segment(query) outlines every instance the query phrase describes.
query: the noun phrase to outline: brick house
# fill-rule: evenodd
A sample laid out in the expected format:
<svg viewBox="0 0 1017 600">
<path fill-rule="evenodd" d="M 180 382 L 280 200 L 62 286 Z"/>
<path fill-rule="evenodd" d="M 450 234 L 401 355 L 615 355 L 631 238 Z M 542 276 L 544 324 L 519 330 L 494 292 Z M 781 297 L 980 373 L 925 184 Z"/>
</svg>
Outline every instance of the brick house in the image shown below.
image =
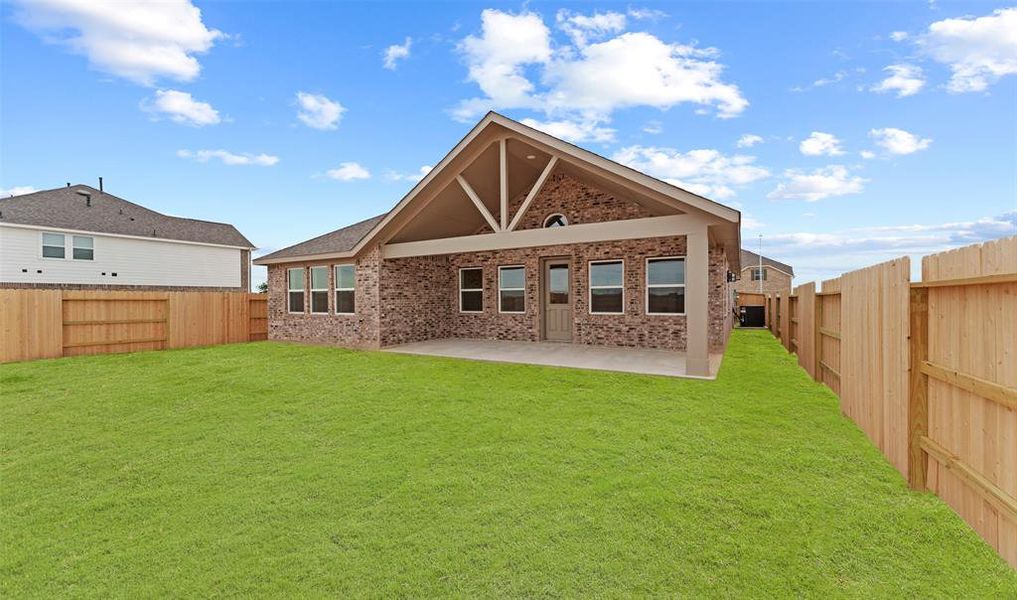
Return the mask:
<svg viewBox="0 0 1017 600">
<path fill-rule="evenodd" d="M 742 249 L 740 254 L 741 258 L 741 267 L 740 276 L 735 286 L 736 292 L 740 294 L 780 293 L 785 296 L 791 293 L 794 274 L 792 266 L 749 251 Z"/>
<path fill-rule="evenodd" d="M 268 266 L 270 339 L 375 348 L 441 338 L 541 341 L 671 349 L 685 352 L 689 375 L 709 375 L 708 354 L 722 351 L 732 324 L 733 306 L 728 271 L 739 271 L 740 212 L 633 170 L 500 115 L 490 112 L 389 212 L 260 257 L 254 263 Z"/>
</svg>

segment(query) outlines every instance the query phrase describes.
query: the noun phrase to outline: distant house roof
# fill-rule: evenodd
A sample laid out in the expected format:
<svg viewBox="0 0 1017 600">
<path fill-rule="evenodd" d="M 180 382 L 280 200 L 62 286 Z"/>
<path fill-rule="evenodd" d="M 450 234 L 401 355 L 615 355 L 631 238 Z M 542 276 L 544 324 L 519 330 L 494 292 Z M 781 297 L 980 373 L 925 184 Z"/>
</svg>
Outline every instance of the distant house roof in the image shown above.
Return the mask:
<svg viewBox="0 0 1017 600">
<path fill-rule="evenodd" d="M 340 252 L 346 252 L 351 250 L 389 213 L 385 213 L 333 231 L 260 257 L 258 260 L 311 256 L 321 254 Z"/>
<path fill-rule="evenodd" d="M 758 267 L 760 260 L 760 255 L 747 250 L 741 249 L 741 265 L 743 270 L 750 267 Z M 789 265 L 763 256 L 761 261 L 764 265 L 769 266 L 786 273 L 793 277 L 794 275 L 793 267 Z"/>
<path fill-rule="evenodd" d="M 135 236 L 147 238 L 186 241 L 247 248 L 255 247 L 233 225 L 165 215 L 86 185 L 74 185 L 0 199 L 0 224 L 17 224 L 51 228 Z"/>
</svg>

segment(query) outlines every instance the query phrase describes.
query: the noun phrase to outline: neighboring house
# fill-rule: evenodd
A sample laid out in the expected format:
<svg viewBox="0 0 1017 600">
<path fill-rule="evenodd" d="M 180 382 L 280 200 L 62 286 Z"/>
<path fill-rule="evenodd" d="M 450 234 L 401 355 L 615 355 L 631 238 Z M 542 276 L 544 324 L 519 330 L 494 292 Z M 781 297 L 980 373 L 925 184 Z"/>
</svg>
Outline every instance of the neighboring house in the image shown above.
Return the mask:
<svg viewBox="0 0 1017 600">
<path fill-rule="evenodd" d="M 685 351 L 688 374 L 708 375 L 708 353 L 722 351 L 733 320 L 728 270 L 739 271 L 740 212 L 633 170 L 497 114 L 490 113 L 389 212 L 255 259 L 255 264 L 269 266 L 269 338 L 373 348 L 438 338 L 479 338 L 661 348 Z"/>
<path fill-rule="evenodd" d="M 738 293 L 748 293 L 753 294 L 778 292 L 784 295 L 791 293 L 794 274 L 793 267 L 747 250 L 741 249 L 741 267 L 740 276 L 735 288 Z"/>
<path fill-rule="evenodd" d="M 70 185 L 60 188 L 0 199 L 0 288 L 128 289 L 248 291 L 252 244 L 232 225 L 164 215 L 86 185 Z"/>
</svg>

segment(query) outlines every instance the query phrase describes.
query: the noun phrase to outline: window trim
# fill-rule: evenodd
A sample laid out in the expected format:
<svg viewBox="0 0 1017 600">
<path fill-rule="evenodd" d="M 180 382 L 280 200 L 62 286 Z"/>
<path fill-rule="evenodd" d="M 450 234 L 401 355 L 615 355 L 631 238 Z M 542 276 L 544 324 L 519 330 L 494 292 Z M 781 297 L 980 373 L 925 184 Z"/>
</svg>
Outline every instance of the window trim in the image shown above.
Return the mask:
<svg viewBox="0 0 1017 600">
<path fill-rule="evenodd" d="M 588 306 L 588 314 L 593 315 L 625 315 L 625 273 L 626 269 L 624 257 L 618 259 L 606 259 L 592 260 L 588 261 L 587 270 Z M 620 286 L 594 286 L 592 283 L 592 266 L 596 264 L 611 264 L 620 262 L 622 267 L 621 282 Z M 620 287 L 622 294 L 621 311 L 594 311 L 592 305 L 593 289 L 616 289 Z"/>
<path fill-rule="evenodd" d="M 328 281 L 328 265 L 314 265 L 308 267 L 307 280 L 307 285 L 309 292 L 309 303 L 307 301 L 308 313 L 312 315 L 327 315 L 330 313 L 328 305 L 329 288 Z M 313 270 L 320 268 L 325 269 L 326 282 L 324 288 L 315 288 L 313 285 Z M 326 302 L 326 307 L 325 311 L 314 311 L 314 292 L 325 292 Z"/>
<path fill-rule="evenodd" d="M 332 265 L 333 286 L 334 315 L 356 315 L 356 263 L 337 263 Z M 344 287 L 340 288 L 338 285 L 338 269 L 341 267 L 351 267 L 353 270 L 353 287 L 348 288 Z M 352 292 L 354 299 L 354 307 L 353 311 L 339 311 L 338 292 Z"/>
<path fill-rule="evenodd" d="M 754 267 L 749 267 L 750 271 L 750 282 L 767 281 L 766 271 L 768 270 L 764 267 L 752 266 Z M 753 276 L 757 272 L 761 273 L 758 279 Z"/>
<path fill-rule="evenodd" d="M 306 296 L 307 284 L 308 286 L 306 267 L 292 267 L 286 269 L 287 287 L 287 294 L 286 298 L 288 314 L 307 314 L 308 308 L 308 304 Z M 304 286 L 299 291 L 291 288 L 290 274 L 294 271 L 304 271 Z M 303 303 L 303 307 L 301 311 L 292 311 L 291 309 L 290 294 L 298 292 L 304 294 Z"/>
<path fill-rule="evenodd" d="M 71 234 L 71 250 L 72 250 L 70 258 L 73 260 L 94 261 L 95 259 L 95 237 L 93 236 Z M 93 253 L 91 258 L 78 258 L 74 255 L 74 251 L 79 249 L 84 250 L 89 250 Z M 79 239 L 87 239 L 91 241 L 91 246 L 87 248 L 77 246 L 76 241 Z"/>
<path fill-rule="evenodd" d="M 458 277 L 459 299 L 459 312 L 467 314 L 480 314 L 484 313 L 484 289 L 483 274 L 484 270 L 482 266 L 473 266 L 471 267 L 460 267 L 457 273 Z M 462 272 L 468 270 L 479 270 L 481 273 L 481 288 L 463 288 Z M 478 290 L 481 294 L 481 309 L 474 311 L 463 309 L 463 292 L 477 292 Z M 499 309 L 500 307 L 500 293 L 499 295 Z M 499 286 L 500 284 L 500 273 L 499 275 Z M 525 273 L 524 275 L 524 283 L 525 281 Z"/>
<path fill-rule="evenodd" d="M 683 283 L 679 284 L 655 284 L 651 285 L 649 282 L 649 265 L 651 261 L 670 260 L 680 260 L 684 263 L 683 274 L 687 274 L 687 266 L 688 264 L 686 256 L 656 256 L 652 257 L 646 257 L 644 263 L 644 315 L 656 317 L 661 316 L 666 317 L 687 316 L 687 305 L 682 312 L 650 312 L 649 307 L 649 289 L 652 287 L 681 287 L 687 299 L 687 285 L 684 281 L 687 281 L 687 277 L 683 278 Z"/>
<path fill-rule="evenodd" d="M 523 264 L 515 264 L 511 265 L 498 265 L 498 314 L 526 314 L 527 303 L 526 298 L 526 266 Z M 520 311 L 506 311 L 502 310 L 501 291 L 523 291 L 523 309 Z M 519 268 L 523 269 L 523 288 L 503 288 L 502 285 L 501 273 L 503 269 L 509 269 L 512 268 Z"/>
<path fill-rule="evenodd" d="M 51 231 L 40 231 L 39 240 L 39 257 L 43 260 L 68 260 L 67 251 L 67 234 L 61 232 Z M 48 257 L 44 255 L 43 247 L 58 247 L 54 245 L 45 243 L 45 235 L 60 235 L 63 239 L 62 247 L 64 251 L 64 257 Z"/>
<path fill-rule="evenodd" d="M 555 212 L 547 215 L 542 222 L 542 229 L 548 228 L 548 223 L 552 218 L 556 217 L 560 217 L 563 223 L 562 227 L 566 227 L 570 225 L 569 221 L 567 217 L 564 213 L 559 212 Z"/>
</svg>

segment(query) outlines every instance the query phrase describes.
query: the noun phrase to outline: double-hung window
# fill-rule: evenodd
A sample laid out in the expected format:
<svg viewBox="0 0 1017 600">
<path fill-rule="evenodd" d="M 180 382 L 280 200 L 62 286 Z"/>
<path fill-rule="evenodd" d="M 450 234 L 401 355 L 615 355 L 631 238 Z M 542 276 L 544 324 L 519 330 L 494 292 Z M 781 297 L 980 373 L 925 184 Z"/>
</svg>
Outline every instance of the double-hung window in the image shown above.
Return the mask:
<svg viewBox="0 0 1017 600">
<path fill-rule="evenodd" d="M 293 313 L 301 313 L 305 312 L 304 304 L 305 284 L 305 268 L 291 268 L 287 270 L 288 288 L 288 312 Z"/>
<path fill-rule="evenodd" d="M 589 309 L 591 314 L 624 314 L 624 262 L 620 260 L 611 260 L 609 261 L 592 261 L 589 265 Z"/>
<path fill-rule="evenodd" d="M 351 314 L 355 313 L 355 265 L 335 265 L 335 312 L 338 314 Z"/>
<path fill-rule="evenodd" d="M 753 267 L 751 270 L 751 281 L 766 281 L 766 268 Z"/>
<path fill-rule="evenodd" d="M 311 313 L 320 314 L 328 314 L 328 266 L 316 266 L 310 268 L 310 290 L 311 298 L 310 309 Z"/>
<path fill-rule="evenodd" d="M 47 258 L 56 258 L 61 259 L 65 258 L 65 236 L 62 234 L 44 232 L 42 235 L 42 257 Z"/>
<path fill-rule="evenodd" d="M 94 241 L 92 237 L 88 236 L 80 236 L 74 235 L 72 238 L 72 257 L 76 260 L 94 260 Z"/>
<path fill-rule="evenodd" d="M 473 268 L 461 268 L 459 271 L 459 280 L 460 312 L 475 313 L 483 312 L 483 269 L 479 267 Z"/>
<path fill-rule="evenodd" d="M 646 268 L 646 293 L 647 299 L 646 310 L 648 314 L 685 314 L 685 259 L 678 257 L 667 257 L 665 258 L 653 258 L 647 259 Z"/>
<path fill-rule="evenodd" d="M 525 266 L 500 266 L 499 271 L 499 313 L 525 313 Z"/>
</svg>

